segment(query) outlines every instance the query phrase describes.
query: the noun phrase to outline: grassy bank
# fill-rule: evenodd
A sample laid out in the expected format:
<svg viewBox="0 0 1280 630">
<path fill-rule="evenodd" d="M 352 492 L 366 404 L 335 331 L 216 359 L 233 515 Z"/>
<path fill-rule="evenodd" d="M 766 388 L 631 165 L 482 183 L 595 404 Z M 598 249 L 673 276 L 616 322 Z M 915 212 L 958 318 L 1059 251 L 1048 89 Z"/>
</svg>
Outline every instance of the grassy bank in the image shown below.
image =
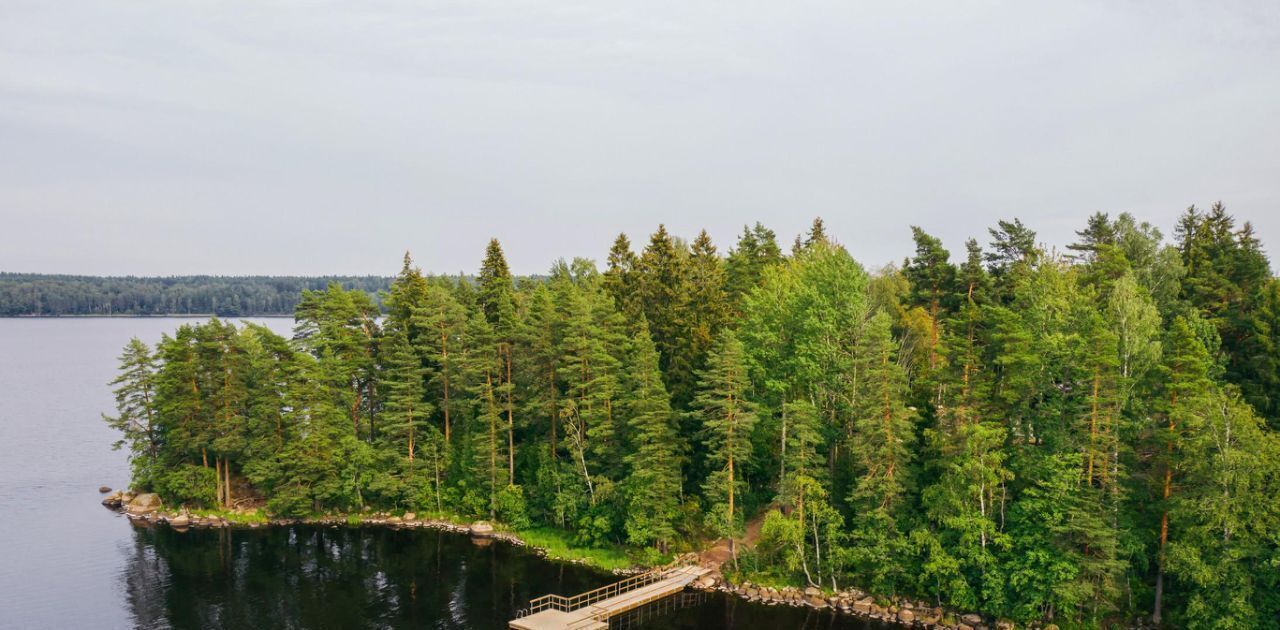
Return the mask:
<svg viewBox="0 0 1280 630">
<path fill-rule="evenodd" d="M 548 558 L 556 560 L 582 563 L 609 571 L 626 569 L 645 564 L 642 558 L 629 554 L 623 547 L 596 548 L 576 546 L 572 544 L 571 535 L 565 532 L 551 528 L 533 528 L 513 531 L 527 546 L 544 550 Z"/>
</svg>

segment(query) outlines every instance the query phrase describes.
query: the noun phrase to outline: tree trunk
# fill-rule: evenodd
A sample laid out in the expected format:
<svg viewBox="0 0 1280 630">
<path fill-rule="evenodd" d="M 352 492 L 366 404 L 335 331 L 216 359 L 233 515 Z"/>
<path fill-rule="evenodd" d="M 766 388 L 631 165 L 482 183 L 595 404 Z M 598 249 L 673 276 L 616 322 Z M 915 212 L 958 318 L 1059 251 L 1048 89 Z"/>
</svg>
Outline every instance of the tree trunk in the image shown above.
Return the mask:
<svg viewBox="0 0 1280 630">
<path fill-rule="evenodd" d="M 785 487 L 785 469 L 787 430 L 787 414 L 785 404 L 784 404 L 782 413 L 780 458 L 779 495 L 785 499 L 786 490 Z"/>
<path fill-rule="evenodd" d="M 506 395 L 508 446 L 509 485 L 515 485 L 515 477 L 514 454 L 515 450 L 514 435 L 513 396 L 514 385 L 512 381 L 512 366 L 511 345 L 507 344 L 505 355 L 506 379 L 507 390 Z"/>
<path fill-rule="evenodd" d="M 224 456 L 223 461 L 223 471 L 225 476 L 224 491 L 226 502 L 226 506 L 228 509 L 232 508 L 233 504 L 229 459 Z"/>
<path fill-rule="evenodd" d="M 1173 437 L 1176 430 L 1176 423 L 1171 408 L 1169 422 L 1170 437 L 1167 446 L 1167 458 L 1163 482 L 1162 495 L 1164 503 L 1162 514 L 1160 537 L 1157 560 L 1157 579 L 1154 599 L 1152 621 L 1157 624 L 1161 623 L 1162 617 L 1162 602 L 1165 562 L 1169 515 L 1168 510 L 1168 501 L 1171 495 L 1172 465 L 1172 458 L 1174 450 Z M 1171 398 L 1172 407 L 1176 409 L 1177 401 L 1177 395 L 1175 391 Z"/>
<path fill-rule="evenodd" d="M 447 345 L 447 330 L 444 324 L 444 319 L 443 306 L 441 306 L 441 369 L 443 388 L 443 429 L 444 439 L 447 444 L 450 440 L 451 435 L 450 416 L 449 360 Z"/>
<path fill-rule="evenodd" d="M 493 395 L 493 380 L 491 371 L 486 368 L 486 383 L 489 423 L 489 427 L 490 491 L 490 504 L 491 520 L 496 520 L 496 482 L 497 460 L 496 407 Z"/>
<path fill-rule="evenodd" d="M 221 458 L 215 457 L 215 471 L 216 483 L 215 487 L 216 497 L 216 501 L 218 505 L 225 505 L 223 489 L 223 476 L 221 462 Z"/>
</svg>

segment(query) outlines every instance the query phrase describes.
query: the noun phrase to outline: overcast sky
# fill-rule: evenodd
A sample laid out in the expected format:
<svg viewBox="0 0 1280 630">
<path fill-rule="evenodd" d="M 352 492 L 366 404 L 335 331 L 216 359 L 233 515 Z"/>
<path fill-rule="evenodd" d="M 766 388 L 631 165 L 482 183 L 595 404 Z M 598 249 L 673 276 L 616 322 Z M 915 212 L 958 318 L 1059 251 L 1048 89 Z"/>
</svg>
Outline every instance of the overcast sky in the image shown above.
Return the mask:
<svg viewBox="0 0 1280 630">
<path fill-rule="evenodd" d="M 474 270 L 489 236 L 500 238 L 515 272 L 544 272 L 556 257 L 587 256 L 601 261 L 620 230 L 640 246 L 658 222 L 689 238 L 704 226 L 725 251 L 746 222 L 763 221 L 787 244 L 817 214 L 860 261 L 874 268 L 909 254 L 911 223 L 940 236 L 955 252 L 999 218 L 1022 217 L 1049 246 L 1068 244 L 1089 213 L 1130 211 L 1168 232 L 1185 206 L 1223 200 L 1240 220 L 1251 220 L 1274 254 L 1280 247 L 1280 2 L 1266 1 L 878 2 L 734 1 L 730 2 L 406 0 L 313 2 L 0 0 L 0 270 L 100 274 L 392 274 L 407 248 L 427 271 Z"/>
</svg>

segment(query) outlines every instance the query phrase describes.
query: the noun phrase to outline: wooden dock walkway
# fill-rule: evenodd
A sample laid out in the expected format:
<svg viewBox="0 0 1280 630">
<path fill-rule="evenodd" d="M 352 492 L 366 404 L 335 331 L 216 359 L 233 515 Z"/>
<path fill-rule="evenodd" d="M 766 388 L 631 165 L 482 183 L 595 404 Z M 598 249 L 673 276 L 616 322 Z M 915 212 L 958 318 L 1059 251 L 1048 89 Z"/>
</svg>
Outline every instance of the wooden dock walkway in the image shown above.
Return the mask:
<svg viewBox="0 0 1280 630">
<path fill-rule="evenodd" d="M 696 566 L 686 566 L 677 568 L 650 572 L 571 597 L 552 594 L 533 599 L 517 618 L 509 622 L 509 628 L 517 630 L 607 630 L 609 618 L 681 591 L 696 579 L 711 570 Z"/>
</svg>

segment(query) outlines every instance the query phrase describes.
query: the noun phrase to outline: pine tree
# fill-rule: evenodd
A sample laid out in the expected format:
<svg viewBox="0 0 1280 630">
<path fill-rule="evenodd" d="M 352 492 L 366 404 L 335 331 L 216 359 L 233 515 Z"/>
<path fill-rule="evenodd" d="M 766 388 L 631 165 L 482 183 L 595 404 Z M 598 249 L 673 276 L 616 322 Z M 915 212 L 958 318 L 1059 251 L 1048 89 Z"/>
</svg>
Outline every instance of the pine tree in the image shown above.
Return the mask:
<svg viewBox="0 0 1280 630">
<path fill-rule="evenodd" d="M 413 320 L 415 327 L 422 331 L 418 350 L 432 367 L 429 379 L 429 387 L 441 413 L 440 429 L 447 445 L 451 440 L 454 420 L 463 404 L 458 395 L 461 385 L 461 376 L 464 365 L 460 358 L 462 349 L 460 340 L 464 335 L 467 319 L 466 309 L 456 300 L 450 289 L 437 285 L 433 285 L 428 288 L 423 305 L 415 310 Z"/>
<path fill-rule="evenodd" d="M 568 280 L 557 283 L 558 310 L 563 329 L 559 342 L 556 380 L 563 386 L 565 398 L 559 411 L 567 445 L 582 478 L 592 505 L 596 504 L 596 482 L 593 475 L 599 475 L 618 461 L 615 433 L 616 413 L 615 406 L 620 385 L 618 375 L 620 364 L 610 351 L 610 343 L 619 344 L 621 340 L 602 317 L 602 309 L 607 305 L 605 313 L 613 312 L 608 298 L 592 286 L 583 286 Z"/>
<path fill-rule="evenodd" d="M 880 312 L 871 319 L 859 342 L 857 367 L 861 388 L 856 413 L 854 438 L 849 445 L 856 467 L 856 481 L 849 498 L 853 519 L 850 533 L 854 550 L 855 571 L 880 591 L 891 591 L 901 577 L 904 528 L 899 523 L 910 485 L 911 449 L 914 438 L 914 411 L 905 405 L 906 387 L 905 375 L 897 361 L 896 345 L 891 333 L 891 319 L 886 313 Z"/>
<path fill-rule="evenodd" d="M 706 367 L 700 374 L 699 389 L 694 404 L 702 419 L 707 461 L 705 468 L 711 472 L 704 485 L 704 494 L 716 504 L 711 516 L 719 534 L 728 538 L 736 567 L 737 553 L 735 539 L 740 533 L 740 501 L 736 500 L 743 485 L 743 471 L 749 466 L 751 455 L 751 437 L 755 424 L 755 405 L 747 398 L 750 384 L 746 369 L 746 356 L 741 342 L 729 331 L 723 331 L 718 336 Z"/>
<path fill-rule="evenodd" d="M 384 397 L 384 434 L 399 441 L 406 461 L 407 475 L 412 476 L 414 472 L 416 454 L 420 444 L 419 435 L 426 430 L 431 410 L 430 404 L 425 401 L 425 370 L 422 366 L 420 358 L 409 341 L 407 331 L 397 328 L 383 338 L 383 358 L 384 368 L 382 381 L 387 391 Z"/>
<path fill-rule="evenodd" d="M 116 402 L 117 416 L 103 414 L 103 418 L 111 428 L 121 432 L 121 438 L 113 446 L 114 450 L 128 445 L 135 480 L 146 481 L 159 472 L 156 467 L 161 438 L 156 397 L 158 364 L 157 359 L 147 345 L 135 337 L 130 340 L 119 358 L 119 374 L 111 383 Z"/>
<path fill-rule="evenodd" d="M 1175 478 L 1186 466 L 1185 462 L 1195 454 L 1186 447 L 1186 435 L 1198 433 L 1208 414 L 1213 385 L 1209 375 L 1212 364 L 1211 357 L 1203 342 L 1194 320 L 1180 317 L 1173 321 L 1165 345 L 1166 350 L 1161 368 L 1161 380 L 1165 384 L 1162 403 L 1157 408 L 1164 422 L 1154 433 L 1156 440 L 1163 443 L 1163 448 L 1153 449 L 1158 455 L 1159 493 L 1157 500 L 1161 508 L 1157 553 L 1157 569 L 1152 620 L 1159 624 L 1163 618 L 1163 598 L 1168 546 L 1170 538 L 1170 519 L 1171 503 L 1174 499 Z"/>
<path fill-rule="evenodd" d="M 1066 246 L 1072 250 L 1080 253 L 1074 257 L 1082 262 L 1089 263 L 1096 261 L 1101 254 L 1103 248 L 1115 245 L 1118 236 L 1116 228 L 1105 213 L 1097 212 L 1089 217 L 1086 228 L 1075 232 L 1080 241 Z"/>
<path fill-rule="evenodd" d="M 519 343 L 523 347 L 522 356 L 524 360 L 519 365 L 524 385 L 524 393 L 521 397 L 526 406 L 525 416 L 545 423 L 540 434 L 547 437 L 548 455 L 553 462 L 558 456 L 559 389 L 558 373 L 561 356 L 560 352 L 562 321 L 556 309 L 555 298 L 551 285 L 559 286 L 568 282 L 568 279 L 553 279 L 547 283 L 540 283 L 534 286 L 527 300 L 527 309 L 521 326 Z"/>
<path fill-rule="evenodd" d="M 1007 547 L 1007 537 L 1002 532 L 1007 484 L 1013 477 L 1006 464 L 1005 441 L 1007 431 L 999 419 L 984 413 L 989 394 L 990 371 L 986 364 L 986 323 L 982 305 L 987 301 L 988 281 L 976 241 L 967 242 L 968 257 L 960 272 L 964 304 L 948 324 L 942 353 L 948 358 L 940 381 L 944 395 L 936 409 L 937 425 L 924 433 L 932 454 L 933 482 L 922 491 L 920 498 L 931 527 L 912 532 L 912 540 L 924 558 L 919 584 L 943 601 L 970 608 L 979 606 L 984 595 L 989 599 L 1003 588 L 1005 577 L 997 565 L 997 552 Z"/>
<path fill-rule="evenodd" d="M 943 248 L 940 240 L 928 234 L 918 227 L 911 227 L 916 248 L 915 256 L 904 265 L 903 272 L 911 287 L 909 304 L 926 311 L 929 324 L 928 353 L 928 370 L 938 369 L 942 322 L 955 307 L 953 288 L 956 278 L 956 268 L 949 263 L 949 253 Z"/>
<path fill-rule="evenodd" d="M 499 493 L 508 484 L 504 444 L 501 393 L 501 377 L 504 365 L 502 356 L 496 352 L 495 332 L 480 309 L 471 315 L 467 323 L 465 334 L 463 364 L 463 378 L 467 384 L 466 391 L 472 405 L 471 422 L 467 428 L 467 441 L 468 461 L 464 462 L 464 472 L 470 479 L 471 484 L 479 490 L 468 503 L 472 509 L 486 510 L 490 519 L 496 519 Z"/>
<path fill-rule="evenodd" d="M 372 414 L 377 405 L 373 397 L 376 341 L 380 333 L 377 321 L 377 309 L 367 294 L 357 291 L 349 291 L 334 282 L 324 291 L 304 291 L 296 316 L 295 338 L 303 349 L 322 360 L 323 385 L 340 407 L 347 410 L 355 438 L 371 439 L 374 430 Z"/>
</svg>

